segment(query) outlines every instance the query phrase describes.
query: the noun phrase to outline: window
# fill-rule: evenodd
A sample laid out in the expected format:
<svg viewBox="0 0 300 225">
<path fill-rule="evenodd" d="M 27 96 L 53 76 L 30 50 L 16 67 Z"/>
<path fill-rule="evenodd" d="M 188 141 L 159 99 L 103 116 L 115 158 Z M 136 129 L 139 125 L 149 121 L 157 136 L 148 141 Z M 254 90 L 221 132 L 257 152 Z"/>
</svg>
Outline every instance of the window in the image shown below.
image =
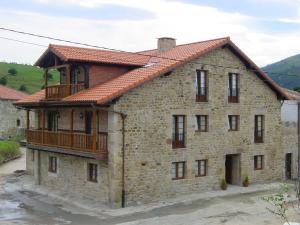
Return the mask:
<svg viewBox="0 0 300 225">
<path fill-rule="evenodd" d="M 206 115 L 198 115 L 196 116 L 197 122 L 197 131 L 203 132 L 207 132 L 208 130 L 208 116 Z"/>
<path fill-rule="evenodd" d="M 88 181 L 94 182 L 98 182 L 98 165 L 93 163 L 89 163 L 88 166 Z"/>
<path fill-rule="evenodd" d="M 207 72 L 202 70 L 197 70 L 196 79 L 195 88 L 196 86 L 196 101 L 201 102 L 206 102 L 207 100 L 207 90 L 208 92 L 207 85 Z"/>
<path fill-rule="evenodd" d="M 180 179 L 184 179 L 185 173 L 185 162 L 173 162 L 172 165 L 172 178 L 173 180 Z"/>
<path fill-rule="evenodd" d="M 264 133 L 264 116 L 262 115 L 255 115 L 255 122 L 254 139 L 255 143 L 263 143 Z"/>
<path fill-rule="evenodd" d="M 185 146 L 185 116 L 183 115 L 174 115 L 173 118 L 173 123 L 172 146 L 174 148 L 184 148 Z"/>
<path fill-rule="evenodd" d="M 20 127 L 20 123 L 21 125 L 20 119 L 17 119 L 16 122 L 17 127 Z"/>
<path fill-rule="evenodd" d="M 237 115 L 229 115 L 228 117 L 229 127 L 229 131 L 238 131 L 239 127 L 239 116 Z"/>
<path fill-rule="evenodd" d="M 59 113 L 56 111 L 51 111 L 49 112 L 48 113 L 48 121 L 47 128 L 48 126 L 48 131 L 57 131 L 58 129 L 58 125 Z"/>
<path fill-rule="evenodd" d="M 52 173 L 57 173 L 57 157 L 49 156 L 49 166 L 48 171 Z"/>
<path fill-rule="evenodd" d="M 197 177 L 202 176 L 206 176 L 207 174 L 207 160 L 196 160 L 195 163 L 195 176 Z"/>
<path fill-rule="evenodd" d="M 262 155 L 257 155 L 255 156 L 254 157 L 254 169 L 257 170 L 262 170 L 263 168 L 263 164 L 264 156 Z"/>
<path fill-rule="evenodd" d="M 239 93 L 238 86 L 238 74 L 233 73 L 229 73 L 229 80 L 228 85 L 229 83 L 228 92 L 228 102 L 233 103 L 237 103 L 238 101 L 238 91 Z"/>
<path fill-rule="evenodd" d="M 31 150 L 31 160 L 34 161 L 35 157 L 35 150 Z"/>
</svg>

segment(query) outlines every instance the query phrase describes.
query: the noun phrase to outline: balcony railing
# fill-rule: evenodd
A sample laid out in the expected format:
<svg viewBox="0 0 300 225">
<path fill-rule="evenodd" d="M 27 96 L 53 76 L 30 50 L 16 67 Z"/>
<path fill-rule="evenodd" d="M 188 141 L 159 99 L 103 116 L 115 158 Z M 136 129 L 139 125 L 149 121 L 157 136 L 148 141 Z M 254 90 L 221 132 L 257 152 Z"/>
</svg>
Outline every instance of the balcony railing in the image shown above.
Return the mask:
<svg viewBox="0 0 300 225">
<path fill-rule="evenodd" d="M 47 100 L 59 100 L 66 97 L 76 93 L 84 89 L 85 87 L 83 83 L 81 84 L 65 84 L 59 85 L 47 86 L 45 90 L 46 94 L 45 93 L 46 99 Z"/>
<path fill-rule="evenodd" d="M 93 134 L 78 133 L 66 132 L 57 132 L 42 130 L 27 130 L 26 132 L 27 142 L 30 144 L 36 144 L 40 145 L 58 147 L 71 150 L 84 152 L 93 153 L 107 157 L 108 152 L 107 147 L 107 132 L 98 132 L 96 139 L 96 147 L 93 146 L 93 141 L 94 137 Z"/>
</svg>

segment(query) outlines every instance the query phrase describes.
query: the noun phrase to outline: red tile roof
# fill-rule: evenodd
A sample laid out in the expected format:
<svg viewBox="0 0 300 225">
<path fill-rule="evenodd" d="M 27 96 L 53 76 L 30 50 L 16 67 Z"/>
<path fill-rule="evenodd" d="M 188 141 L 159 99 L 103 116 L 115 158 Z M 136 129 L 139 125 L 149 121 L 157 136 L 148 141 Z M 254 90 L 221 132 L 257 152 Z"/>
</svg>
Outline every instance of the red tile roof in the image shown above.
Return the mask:
<svg viewBox="0 0 300 225">
<path fill-rule="evenodd" d="M 122 65 L 137 66 L 141 66 L 145 65 L 148 61 L 150 57 L 148 56 L 136 54 L 128 52 L 112 51 L 96 49 L 76 47 L 70 46 L 56 45 L 50 44 L 48 48 L 35 64 L 36 66 L 40 66 L 40 65 L 47 53 L 52 52 L 56 55 L 61 59 L 65 61 L 76 61 L 87 62 L 100 63 L 115 64 Z"/>
<path fill-rule="evenodd" d="M 156 50 L 152 50 L 141 52 L 139 54 L 154 55 L 148 58 L 149 59 L 147 65 L 130 71 L 113 79 L 89 89 L 84 90 L 61 100 L 63 102 L 94 102 L 98 104 L 103 104 L 115 98 L 153 78 L 170 71 L 179 66 L 200 56 L 224 45 L 228 45 L 239 54 L 241 58 L 249 64 L 252 69 L 256 71 L 257 75 L 261 77 L 271 88 L 286 99 L 290 98 L 274 81 L 257 66 L 233 43 L 231 41 L 229 37 L 228 37 L 176 46 L 168 51 L 160 53 Z M 38 102 L 44 98 L 44 94 L 40 92 L 36 94 L 18 102 L 19 104 L 33 102 Z"/>
<path fill-rule="evenodd" d="M 289 89 L 283 88 L 282 88 L 290 97 L 291 100 L 295 100 L 300 102 L 300 92 L 294 91 Z"/>
<path fill-rule="evenodd" d="M 24 93 L 7 87 L 0 85 L 0 99 L 9 100 L 18 100 L 23 99 L 27 97 L 28 97 L 28 95 Z"/>
</svg>

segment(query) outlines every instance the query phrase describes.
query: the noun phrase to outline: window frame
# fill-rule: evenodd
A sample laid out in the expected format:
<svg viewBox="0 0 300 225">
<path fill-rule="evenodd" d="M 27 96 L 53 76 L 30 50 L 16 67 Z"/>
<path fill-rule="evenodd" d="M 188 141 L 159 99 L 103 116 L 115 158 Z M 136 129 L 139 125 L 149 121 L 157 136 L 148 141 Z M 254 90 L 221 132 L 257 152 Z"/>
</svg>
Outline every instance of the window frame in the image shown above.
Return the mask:
<svg viewBox="0 0 300 225">
<path fill-rule="evenodd" d="M 57 161 L 58 161 L 56 156 L 49 156 L 48 161 L 48 172 L 53 173 L 57 173 L 57 163 L 58 165 Z"/>
<path fill-rule="evenodd" d="M 184 115 L 173 115 L 172 118 L 172 147 L 173 149 L 180 148 L 185 148 L 186 144 L 185 138 L 186 128 L 186 116 Z M 181 117 L 183 118 L 182 123 L 182 128 L 180 128 L 180 123 L 179 118 Z M 179 131 L 182 130 L 182 132 Z M 182 134 L 182 138 L 181 136 Z"/>
<path fill-rule="evenodd" d="M 264 168 L 264 155 L 255 155 L 254 158 L 254 170 L 263 170 Z M 258 165 L 258 158 L 260 158 L 260 165 Z"/>
<path fill-rule="evenodd" d="M 254 120 L 254 142 L 257 143 L 264 143 L 264 130 L 265 116 L 260 114 L 261 115 L 255 115 Z M 259 122 L 259 117 L 260 119 L 260 125 Z M 260 131 L 259 129 L 260 127 Z M 259 134 L 260 132 L 260 136 Z"/>
<path fill-rule="evenodd" d="M 229 73 L 228 76 L 228 102 L 231 103 L 238 103 L 239 101 L 239 74 L 237 73 Z M 235 77 L 235 88 L 233 85 L 233 77 Z M 236 90 L 234 96 L 234 89 Z"/>
<path fill-rule="evenodd" d="M 195 83 L 196 89 L 195 87 L 196 95 L 196 102 L 207 102 L 208 100 L 208 72 L 205 70 L 196 70 L 196 79 Z M 202 87 L 204 91 L 204 94 L 202 94 Z M 203 76 L 203 84 L 202 81 L 202 74 Z"/>
<path fill-rule="evenodd" d="M 184 161 L 180 161 L 176 162 L 172 162 L 171 167 L 172 165 L 171 170 L 171 174 L 172 180 L 178 180 L 185 179 L 186 166 L 186 162 Z M 182 164 L 183 164 L 182 171 L 182 176 L 179 176 L 179 165 Z M 173 167 L 175 164 L 175 177 L 173 177 Z"/>
<path fill-rule="evenodd" d="M 199 160 L 195 160 L 195 177 L 202 177 L 207 176 L 207 164 L 208 160 L 206 159 L 203 159 Z M 204 173 L 201 173 L 201 163 L 204 163 Z"/>
<path fill-rule="evenodd" d="M 229 126 L 228 131 L 239 131 L 240 125 L 240 116 L 238 115 L 228 115 L 228 122 Z M 233 130 L 232 123 L 232 118 L 236 118 L 236 123 L 235 123 L 236 125 L 234 129 Z"/>
<path fill-rule="evenodd" d="M 196 131 L 199 132 L 208 132 L 208 127 L 209 119 L 208 115 L 196 115 L 196 126 L 197 124 Z M 201 120 L 202 122 L 201 118 L 203 118 L 204 116 L 205 125 L 205 129 L 200 128 L 202 127 Z"/>
<path fill-rule="evenodd" d="M 87 179 L 89 182 L 98 183 L 98 164 L 94 163 L 88 163 L 87 166 Z"/>
</svg>

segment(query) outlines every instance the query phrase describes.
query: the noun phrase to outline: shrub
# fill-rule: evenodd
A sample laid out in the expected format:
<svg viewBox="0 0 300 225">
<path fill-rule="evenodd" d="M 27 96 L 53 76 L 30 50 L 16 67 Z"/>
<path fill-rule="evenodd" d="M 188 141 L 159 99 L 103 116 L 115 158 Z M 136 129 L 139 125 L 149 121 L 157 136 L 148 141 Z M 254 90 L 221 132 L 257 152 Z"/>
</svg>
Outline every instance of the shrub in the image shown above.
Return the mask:
<svg viewBox="0 0 300 225">
<path fill-rule="evenodd" d="M 300 92 L 300 87 L 296 87 L 292 89 L 295 91 Z"/>
<path fill-rule="evenodd" d="M 29 91 L 28 90 L 26 85 L 22 84 L 21 86 L 20 84 L 19 90 L 25 92 Z"/>
<path fill-rule="evenodd" d="M 21 155 L 20 149 L 19 148 L 19 144 L 17 142 L 11 141 L 0 141 L 0 164 L 4 163 L 6 161 L 17 157 Z"/>
<path fill-rule="evenodd" d="M 7 78 L 6 77 L 2 77 L 1 79 L 0 77 L 0 84 L 2 85 L 6 85 L 7 83 Z"/>
<path fill-rule="evenodd" d="M 9 69 L 8 70 L 8 74 L 15 76 L 17 74 L 17 70 L 15 68 L 11 68 Z"/>
</svg>

